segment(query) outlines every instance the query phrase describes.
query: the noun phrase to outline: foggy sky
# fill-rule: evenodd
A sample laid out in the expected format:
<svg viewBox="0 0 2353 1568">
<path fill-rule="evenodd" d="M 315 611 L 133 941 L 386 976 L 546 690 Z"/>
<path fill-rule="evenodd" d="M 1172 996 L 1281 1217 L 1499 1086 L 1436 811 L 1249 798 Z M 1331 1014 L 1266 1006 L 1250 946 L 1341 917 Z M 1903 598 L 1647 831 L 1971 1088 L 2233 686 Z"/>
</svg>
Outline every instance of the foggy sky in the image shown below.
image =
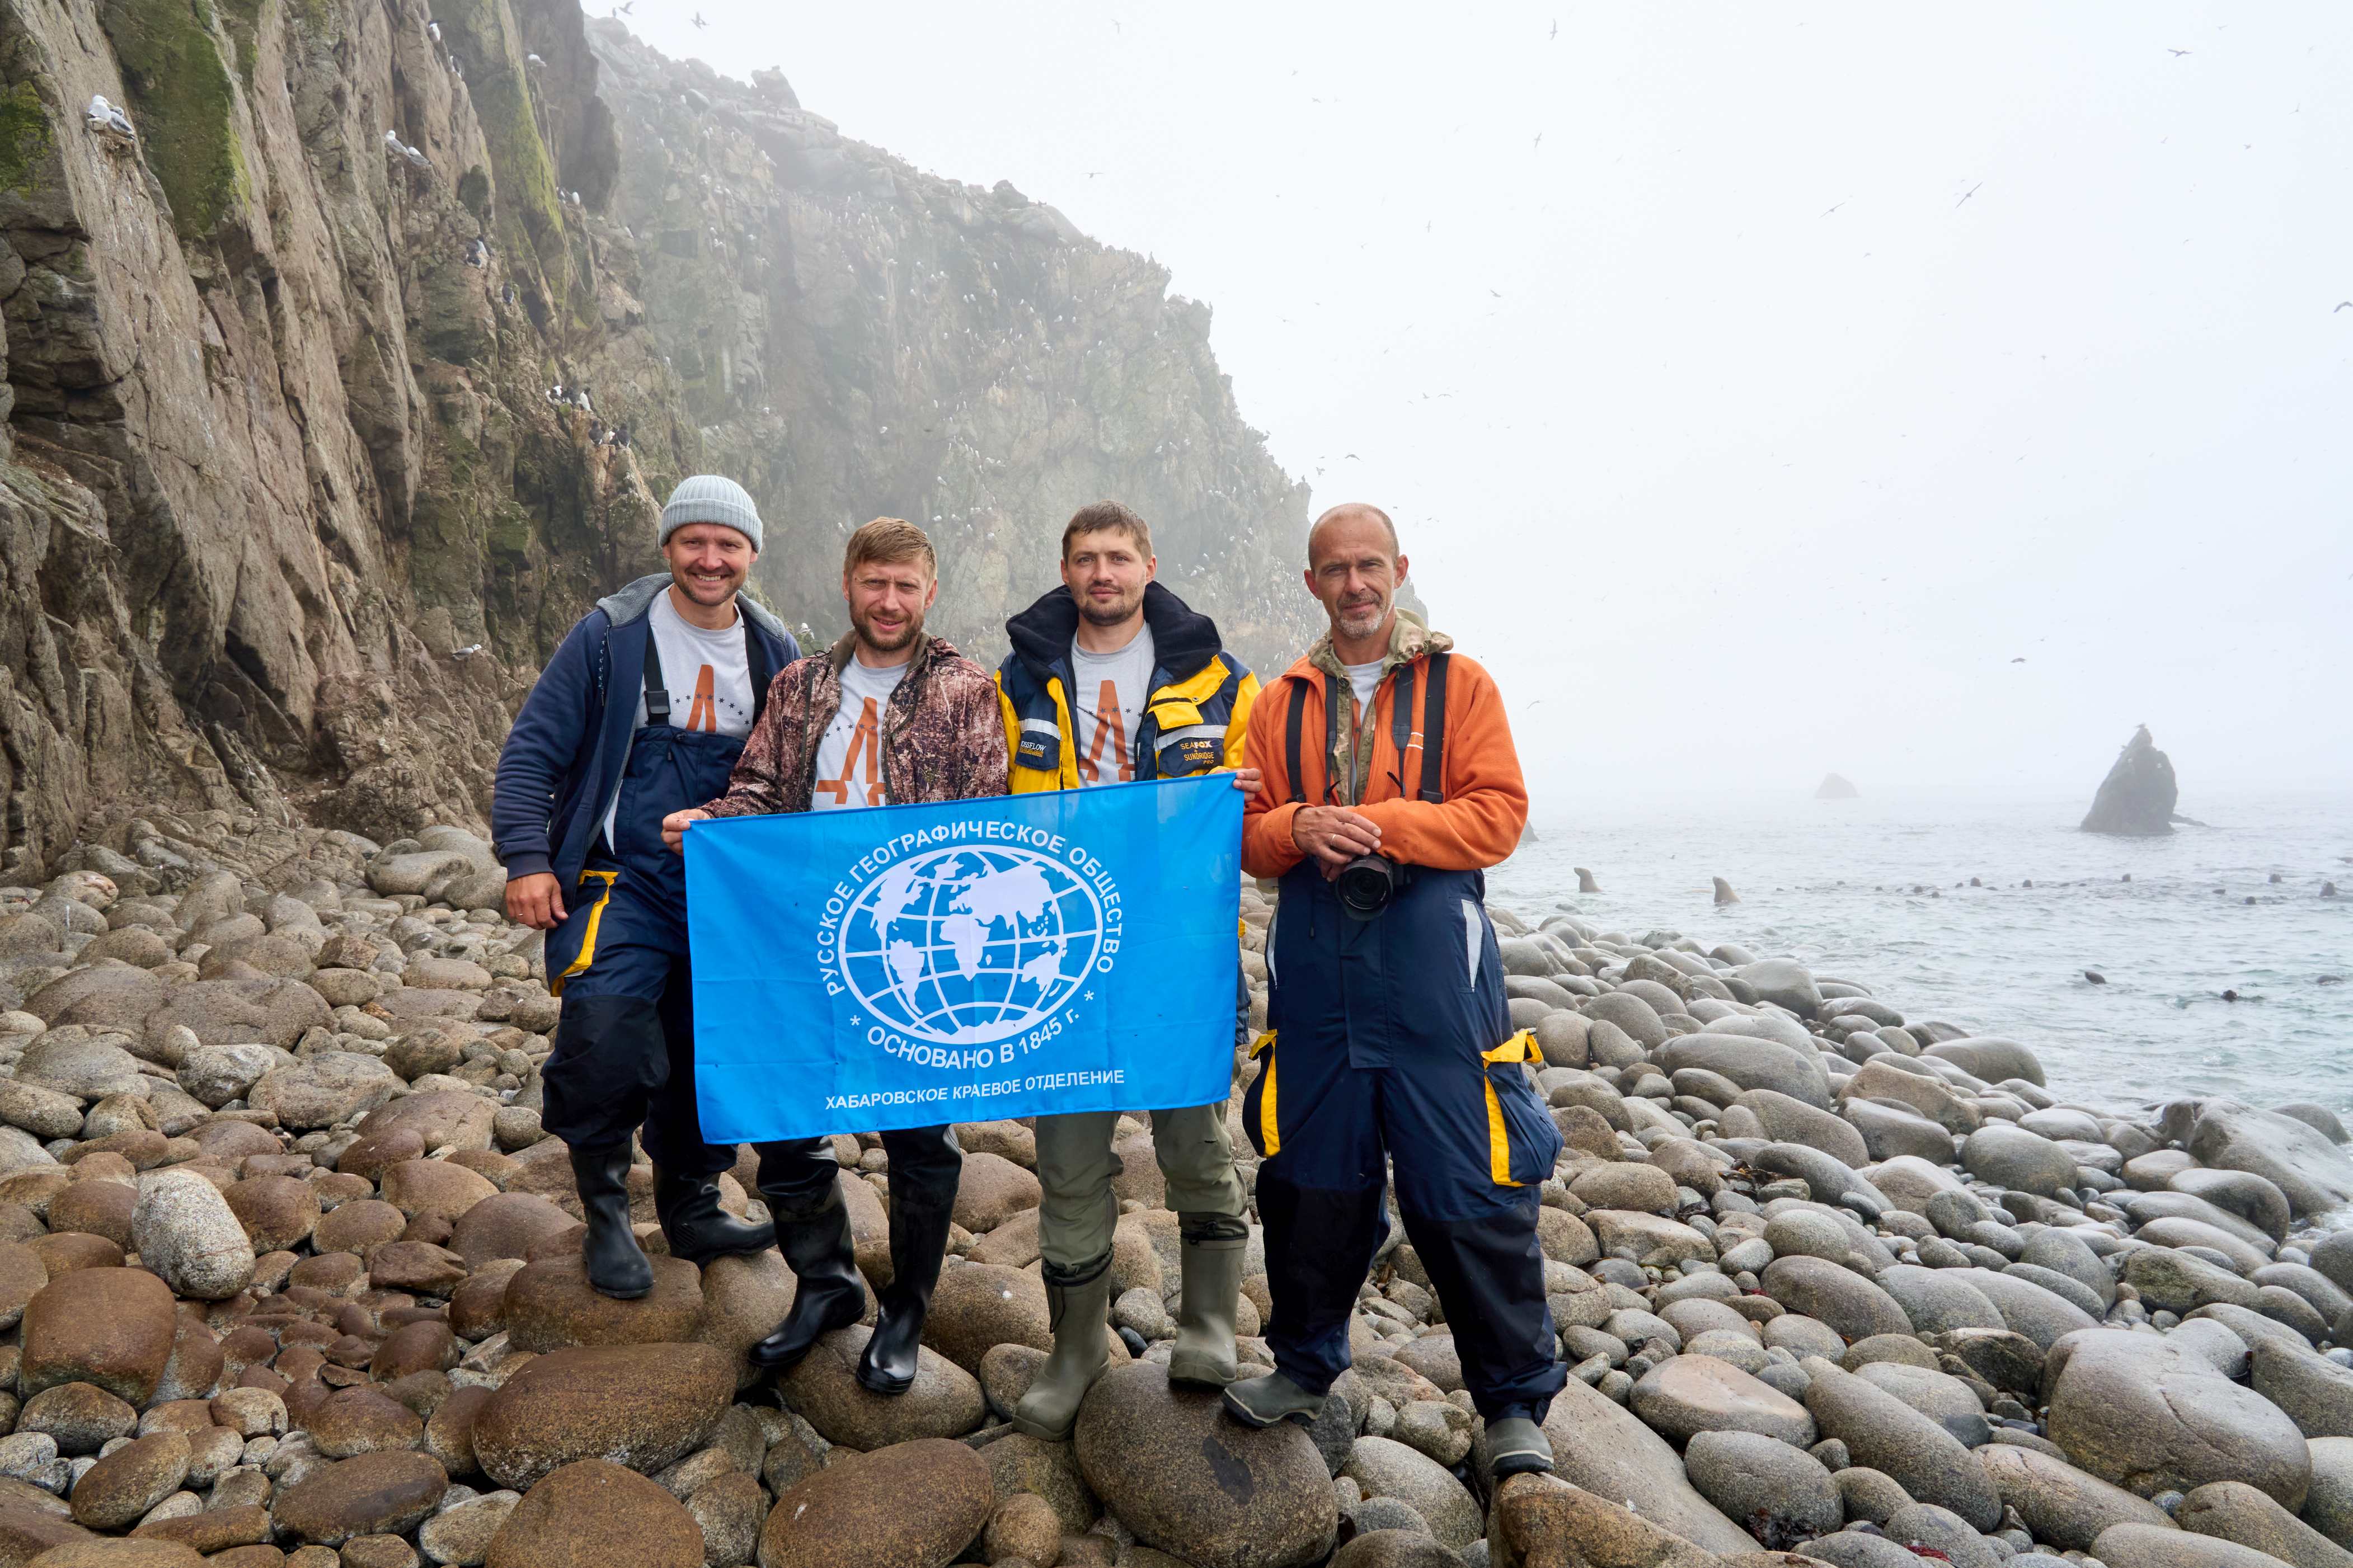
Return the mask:
<svg viewBox="0 0 2353 1568">
<path fill-rule="evenodd" d="M 1103 241 L 1153 254 L 1216 313 L 1212 342 L 1247 418 L 1323 504 L 1371 500 L 1396 515 L 1432 620 L 1497 672 L 1539 799 L 1805 792 L 1833 768 L 1879 796 L 2089 793 L 2137 722 L 2172 753 L 2191 814 L 2205 791 L 2337 790 L 2353 777 L 2353 13 L 2336 4 L 1978 6 L 1491 5 L 1431 19 L 1422 7 L 1321 5 L 776 6 L 758 0 L 640 0 L 630 25 L 665 53 L 784 70 L 806 106 L 924 169 L 985 185 L 1004 177 Z"/>
</svg>

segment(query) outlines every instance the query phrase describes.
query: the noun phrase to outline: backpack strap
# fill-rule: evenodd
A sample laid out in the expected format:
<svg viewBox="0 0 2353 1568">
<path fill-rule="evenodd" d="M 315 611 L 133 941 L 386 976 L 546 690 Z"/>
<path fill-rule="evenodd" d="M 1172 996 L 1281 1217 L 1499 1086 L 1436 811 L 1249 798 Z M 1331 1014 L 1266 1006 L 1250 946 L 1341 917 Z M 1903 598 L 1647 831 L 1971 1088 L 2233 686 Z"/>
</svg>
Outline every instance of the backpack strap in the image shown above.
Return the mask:
<svg viewBox="0 0 2353 1568">
<path fill-rule="evenodd" d="M 1290 694 L 1286 736 L 1286 760 L 1293 803 L 1303 804 L 1307 798 L 1303 790 L 1301 734 L 1305 703 L 1309 689 L 1307 680 L 1293 678 L 1290 682 Z"/>
<path fill-rule="evenodd" d="M 739 608 L 739 617 L 743 620 L 745 644 L 746 666 L 752 689 L 753 706 L 753 724 L 756 727 L 764 712 L 769 683 L 773 677 L 764 642 L 754 632 L 749 616 Z"/>
<path fill-rule="evenodd" d="M 1428 679 L 1423 724 L 1423 763 L 1419 799 L 1436 805 L 1443 800 L 1443 752 L 1446 679 L 1450 655 L 1442 650 L 1428 656 Z"/>
<path fill-rule="evenodd" d="M 645 703 L 648 726 L 666 726 L 670 724 L 670 705 L 650 614 L 646 617 L 643 672 Z"/>
</svg>

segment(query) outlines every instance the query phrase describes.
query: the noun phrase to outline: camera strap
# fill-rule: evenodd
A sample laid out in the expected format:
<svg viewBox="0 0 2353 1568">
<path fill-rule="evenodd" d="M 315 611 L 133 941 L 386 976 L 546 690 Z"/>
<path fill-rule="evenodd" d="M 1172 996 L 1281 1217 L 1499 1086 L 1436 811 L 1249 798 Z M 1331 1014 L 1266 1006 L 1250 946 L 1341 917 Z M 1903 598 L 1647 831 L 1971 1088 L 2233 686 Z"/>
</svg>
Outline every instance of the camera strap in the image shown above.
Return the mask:
<svg viewBox="0 0 2353 1568">
<path fill-rule="evenodd" d="M 1443 799 L 1443 756 L 1446 681 L 1450 655 L 1443 651 L 1430 653 L 1428 659 L 1428 689 L 1425 702 L 1422 774 L 1419 797 L 1425 802 L 1438 804 Z"/>
</svg>

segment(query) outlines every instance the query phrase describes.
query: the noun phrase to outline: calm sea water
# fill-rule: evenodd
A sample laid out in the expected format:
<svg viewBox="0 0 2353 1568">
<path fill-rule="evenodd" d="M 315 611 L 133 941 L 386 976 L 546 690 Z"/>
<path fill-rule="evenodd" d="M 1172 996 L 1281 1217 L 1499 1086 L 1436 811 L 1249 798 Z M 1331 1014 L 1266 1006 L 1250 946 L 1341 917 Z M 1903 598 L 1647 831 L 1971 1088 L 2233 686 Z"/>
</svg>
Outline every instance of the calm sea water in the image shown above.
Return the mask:
<svg viewBox="0 0 2353 1568">
<path fill-rule="evenodd" d="M 1937 1019 L 2029 1044 L 2059 1097 L 2112 1111 L 2188 1094 L 2227 1093 L 2261 1105 L 2311 1100 L 2353 1118 L 2353 799 L 2200 799 L 2211 826 L 2157 839 L 2116 839 L 2075 831 L 2083 800 L 1957 805 L 1800 801 L 1644 814 L 1535 805 L 1538 839 L 1490 875 L 1490 899 L 1527 916 L 1564 908 L 1633 937 L 1667 927 L 1709 946 L 1727 941 L 1865 985 L 1911 1021 Z M 1710 878 L 1724 876 L 1743 901 L 1713 907 Z M 1577 895 L 1577 865 L 1591 868 L 1604 893 Z M 2344 896 L 2317 896 L 2331 879 Z"/>
</svg>

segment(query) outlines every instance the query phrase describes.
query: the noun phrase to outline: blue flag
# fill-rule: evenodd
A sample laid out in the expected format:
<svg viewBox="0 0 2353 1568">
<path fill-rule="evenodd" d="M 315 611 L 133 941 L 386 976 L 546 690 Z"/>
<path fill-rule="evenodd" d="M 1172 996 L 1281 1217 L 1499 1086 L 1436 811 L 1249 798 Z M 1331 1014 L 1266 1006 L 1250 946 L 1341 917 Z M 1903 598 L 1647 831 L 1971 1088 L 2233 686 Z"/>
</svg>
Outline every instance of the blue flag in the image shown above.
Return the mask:
<svg viewBox="0 0 2353 1568">
<path fill-rule="evenodd" d="M 705 1138 L 726 1143 L 1073 1111 L 1195 1106 L 1225 1100 L 1229 1090 L 1238 983 L 1237 932 L 1241 795 L 1224 775 L 952 802 L 699 821 L 684 837 L 699 1107 Z"/>
</svg>

